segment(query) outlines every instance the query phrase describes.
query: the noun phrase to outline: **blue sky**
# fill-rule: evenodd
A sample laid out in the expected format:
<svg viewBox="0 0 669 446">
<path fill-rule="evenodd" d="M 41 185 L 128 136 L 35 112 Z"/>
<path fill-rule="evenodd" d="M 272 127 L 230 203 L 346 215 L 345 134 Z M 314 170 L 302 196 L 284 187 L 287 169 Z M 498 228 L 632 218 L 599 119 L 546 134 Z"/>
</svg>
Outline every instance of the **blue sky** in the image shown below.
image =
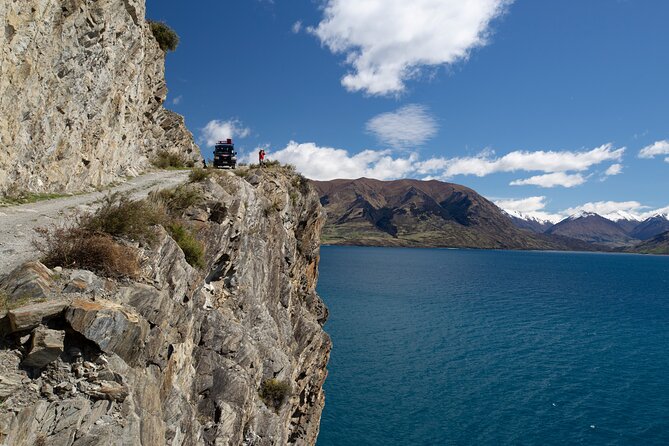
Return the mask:
<svg viewBox="0 0 669 446">
<path fill-rule="evenodd" d="M 661 0 L 467 0 L 416 0 L 408 3 L 385 0 L 201 0 L 194 4 L 180 1 L 147 0 L 147 17 L 168 22 L 181 36 L 180 48 L 167 56 L 168 107 L 184 115 L 205 156 L 211 156 L 211 140 L 231 135 L 242 153 L 252 157 L 258 147 L 265 147 L 270 157 L 293 163 L 309 177 L 434 178 L 466 185 L 511 209 L 555 216 L 584 208 L 605 213 L 625 210 L 639 215 L 669 206 L 669 29 L 669 2 Z"/>
</svg>

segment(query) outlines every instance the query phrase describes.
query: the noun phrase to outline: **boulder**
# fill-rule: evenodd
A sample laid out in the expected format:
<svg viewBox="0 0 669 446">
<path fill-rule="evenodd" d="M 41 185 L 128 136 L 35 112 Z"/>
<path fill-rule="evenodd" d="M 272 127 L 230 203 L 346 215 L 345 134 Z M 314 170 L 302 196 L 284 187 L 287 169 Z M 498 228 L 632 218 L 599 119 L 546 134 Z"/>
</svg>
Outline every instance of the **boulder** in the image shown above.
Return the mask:
<svg viewBox="0 0 669 446">
<path fill-rule="evenodd" d="M 59 316 L 67 306 L 68 301 L 49 301 L 32 304 L 8 311 L 8 316 L 10 324 L 10 332 L 15 332 L 32 329 L 36 327 L 46 320 Z"/>
<path fill-rule="evenodd" d="M 33 299 L 46 298 L 50 292 L 54 282 L 51 271 L 46 266 L 39 262 L 28 262 L 15 269 L 2 282 L 1 287 L 6 291 L 10 298 L 10 304 L 12 300 L 25 299 Z"/>
<path fill-rule="evenodd" d="M 140 355 L 146 341 L 146 337 L 149 332 L 149 325 L 146 320 L 133 311 L 113 302 L 100 299 L 93 301 L 81 299 L 75 299 L 65 312 L 65 319 L 73 329 L 94 343 L 103 351 L 108 354 L 115 353 L 128 363 L 133 363 Z"/>
<path fill-rule="evenodd" d="M 63 291 L 66 293 L 83 293 L 98 290 L 102 290 L 103 286 L 102 280 L 92 272 L 84 270 L 75 270 L 70 274 L 70 279 Z"/>
<path fill-rule="evenodd" d="M 31 347 L 29 352 L 22 364 L 24 366 L 41 368 L 55 360 L 64 352 L 64 346 L 65 332 L 60 330 L 55 330 L 49 329 L 43 326 L 38 326 L 34 331 L 32 337 Z"/>
</svg>

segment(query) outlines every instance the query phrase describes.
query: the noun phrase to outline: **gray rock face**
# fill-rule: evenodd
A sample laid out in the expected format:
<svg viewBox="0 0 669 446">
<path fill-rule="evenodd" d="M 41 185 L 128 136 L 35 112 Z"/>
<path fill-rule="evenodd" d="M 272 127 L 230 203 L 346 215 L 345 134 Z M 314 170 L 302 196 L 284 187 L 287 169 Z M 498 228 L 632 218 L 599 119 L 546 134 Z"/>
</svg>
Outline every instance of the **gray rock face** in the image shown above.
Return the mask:
<svg viewBox="0 0 669 446">
<path fill-rule="evenodd" d="M 183 212 L 205 247 L 206 267 L 200 270 L 190 267 L 177 243 L 162 229 L 155 246 L 139 248 L 145 270 L 137 281 L 106 281 L 104 286 L 83 287 L 80 291 L 69 286 L 74 279 L 95 283 L 103 280 L 78 271 L 62 270 L 62 279 L 52 286 L 48 302 L 62 302 L 63 308 L 54 316 L 26 316 L 22 328 L 46 322 L 52 330 L 65 330 L 62 355 L 45 366 L 39 376 L 28 375 L 20 367 L 21 358 L 32 353 L 18 339 L 27 329 L 7 334 L 0 349 L 0 394 L 9 395 L 0 408 L 0 444 L 34 444 L 38 440 L 53 446 L 94 445 L 315 445 L 324 401 L 323 385 L 331 344 L 322 327 L 328 312 L 315 291 L 318 272 L 320 233 L 325 218 L 317 195 L 296 176 L 281 169 L 251 172 L 246 180 L 226 171 L 194 187 L 200 187 L 206 201 Z M 263 383 L 272 378 L 287 384 L 287 391 L 280 406 L 267 405 L 259 395 Z"/>
<path fill-rule="evenodd" d="M 145 20 L 145 0 L 23 0 L 0 2 L 0 22 L 5 25 L 0 34 L 0 168 L 0 194 L 21 191 L 44 192 L 48 191 L 67 192 L 105 185 L 146 170 L 157 151 L 164 150 L 182 153 L 194 160 L 201 160 L 199 151 L 181 116 L 162 108 L 167 92 L 164 78 L 164 54 L 153 37 Z"/>
<path fill-rule="evenodd" d="M 28 367 L 34 367 L 41 368 L 54 361 L 63 353 L 64 345 L 65 332 L 58 330 L 52 330 L 42 326 L 38 326 L 33 332 L 30 351 L 21 365 Z"/>
</svg>

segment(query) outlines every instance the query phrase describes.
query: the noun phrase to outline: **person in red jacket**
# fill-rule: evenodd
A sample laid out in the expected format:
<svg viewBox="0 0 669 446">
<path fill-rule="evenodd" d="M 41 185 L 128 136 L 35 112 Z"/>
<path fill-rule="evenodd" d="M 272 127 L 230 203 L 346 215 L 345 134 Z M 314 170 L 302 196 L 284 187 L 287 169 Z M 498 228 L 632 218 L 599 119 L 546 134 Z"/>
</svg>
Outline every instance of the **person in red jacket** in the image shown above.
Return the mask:
<svg viewBox="0 0 669 446">
<path fill-rule="evenodd" d="M 264 165 L 265 153 L 264 149 L 261 149 L 259 152 L 259 163 L 260 167 L 263 167 Z"/>
</svg>

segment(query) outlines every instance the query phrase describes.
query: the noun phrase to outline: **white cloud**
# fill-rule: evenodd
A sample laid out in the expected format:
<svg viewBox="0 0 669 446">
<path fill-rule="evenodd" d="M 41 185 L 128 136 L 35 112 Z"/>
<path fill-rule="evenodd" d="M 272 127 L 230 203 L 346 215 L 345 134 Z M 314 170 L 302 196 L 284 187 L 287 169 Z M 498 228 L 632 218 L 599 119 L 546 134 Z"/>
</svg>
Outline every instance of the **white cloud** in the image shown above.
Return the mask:
<svg viewBox="0 0 669 446">
<path fill-rule="evenodd" d="M 302 29 L 302 22 L 300 21 L 296 21 L 293 25 L 291 29 L 294 34 L 299 34 Z"/>
<path fill-rule="evenodd" d="M 208 146 L 214 145 L 217 141 L 224 140 L 228 138 L 244 138 L 250 134 L 250 129 L 242 124 L 239 120 L 233 119 L 227 121 L 215 120 L 210 121 L 201 131 L 201 136 L 200 140 Z"/>
<path fill-rule="evenodd" d="M 393 112 L 388 112 L 380 114 L 374 117 L 367 122 L 366 127 L 367 131 L 371 133 L 383 144 L 390 147 L 399 148 L 407 148 L 419 146 L 434 136 L 437 132 L 438 126 L 435 120 L 428 112 L 427 106 L 415 104 L 411 104 L 400 108 Z"/>
<path fill-rule="evenodd" d="M 535 196 L 519 199 L 503 199 L 495 200 L 494 203 L 501 208 L 505 210 L 515 211 L 525 213 L 543 210 L 546 205 L 546 196 Z"/>
<path fill-rule="evenodd" d="M 662 140 L 654 143 L 641 149 L 638 156 L 641 158 L 653 158 L 659 155 L 669 155 L 669 140 Z M 665 161 L 669 163 L 669 158 L 666 158 Z"/>
<path fill-rule="evenodd" d="M 587 180 L 580 174 L 569 174 L 562 172 L 555 172 L 555 173 L 533 176 L 531 178 L 515 180 L 509 184 L 513 186 L 529 185 L 533 185 L 545 188 L 552 188 L 558 186 L 569 188 L 583 184 Z"/>
<path fill-rule="evenodd" d="M 485 152 L 475 157 L 465 158 L 429 158 L 422 161 L 416 152 L 394 155 L 392 150 L 367 150 L 352 155 L 347 150 L 319 146 L 314 143 L 300 143 L 292 141 L 285 148 L 273 153 L 267 150 L 269 157 L 295 165 L 305 176 L 314 179 L 353 178 L 365 176 L 380 179 L 404 178 L 410 176 L 428 179 L 448 180 L 457 175 L 469 175 L 484 176 L 499 172 L 538 171 L 547 173 L 526 179 L 515 180 L 511 185 L 537 185 L 543 187 L 573 187 L 584 183 L 587 177 L 580 173 L 570 174 L 569 171 L 584 171 L 601 162 L 622 157 L 624 148 L 615 149 L 609 144 L 588 151 L 578 152 L 520 152 L 512 152 L 499 158 L 493 158 L 490 152 Z M 255 157 L 251 156 L 248 161 L 256 162 Z"/>
<path fill-rule="evenodd" d="M 577 206 L 565 209 L 561 213 L 566 216 L 572 215 L 581 212 L 592 212 L 604 216 L 621 212 L 626 212 L 634 215 L 638 215 L 642 208 L 641 202 L 633 201 L 618 202 L 614 201 L 600 201 L 598 202 L 590 202 Z"/>
<path fill-rule="evenodd" d="M 611 144 L 605 144 L 592 150 L 579 152 L 565 151 L 517 151 L 511 152 L 499 158 L 492 158 L 490 152 L 485 152 L 473 157 L 465 157 L 448 159 L 444 158 L 433 159 L 419 164 L 417 172 L 425 174 L 432 174 L 436 171 L 443 170 L 443 176 L 447 178 L 459 175 L 475 175 L 480 177 L 499 172 L 536 171 L 551 173 L 573 171 L 584 171 L 597 164 L 611 160 L 620 160 L 626 148 L 615 149 Z"/>
<path fill-rule="evenodd" d="M 541 221 L 548 221 L 555 224 L 565 218 L 559 214 L 552 214 L 545 211 L 546 201 L 546 196 L 537 196 L 518 199 L 505 199 L 493 200 L 496 205 L 510 214 L 517 217 L 525 218 L 529 217 Z"/>
<path fill-rule="evenodd" d="M 184 96 L 180 95 L 172 99 L 171 103 L 174 105 L 179 105 L 181 102 Z"/>
<path fill-rule="evenodd" d="M 622 164 L 613 164 L 605 171 L 605 175 L 608 176 L 614 176 L 619 174 L 622 173 L 622 168 L 623 168 Z"/>
<path fill-rule="evenodd" d="M 320 147 L 312 143 L 299 143 L 292 141 L 284 149 L 274 152 L 267 151 L 267 158 L 294 165 L 297 170 L 309 178 L 316 180 L 329 180 L 339 178 L 355 179 L 361 177 L 368 177 L 384 180 L 402 178 L 413 171 L 413 165 L 417 157 L 415 153 L 403 158 L 393 158 L 389 150 L 380 151 L 366 150 L 351 156 L 346 150 L 326 147 Z M 255 158 L 252 154 L 251 161 L 256 162 Z"/>
<path fill-rule="evenodd" d="M 346 55 L 346 63 L 354 69 L 342 78 L 342 84 L 348 91 L 362 91 L 374 95 L 398 94 L 405 89 L 404 82 L 418 74 L 422 67 L 432 67 L 454 63 L 467 59 L 472 49 L 488 44 L 490 22 L 503 13 L 512 0 L 416 0 L 410 1 L 392 0 L 326 0 L 323 19 L 317 27 L 308 29 L 333 53 Z"/>
</svg>

